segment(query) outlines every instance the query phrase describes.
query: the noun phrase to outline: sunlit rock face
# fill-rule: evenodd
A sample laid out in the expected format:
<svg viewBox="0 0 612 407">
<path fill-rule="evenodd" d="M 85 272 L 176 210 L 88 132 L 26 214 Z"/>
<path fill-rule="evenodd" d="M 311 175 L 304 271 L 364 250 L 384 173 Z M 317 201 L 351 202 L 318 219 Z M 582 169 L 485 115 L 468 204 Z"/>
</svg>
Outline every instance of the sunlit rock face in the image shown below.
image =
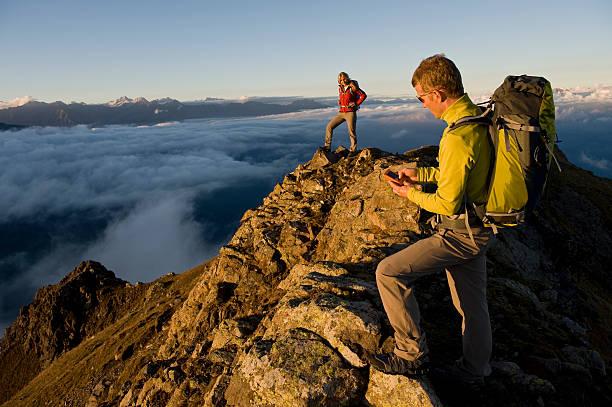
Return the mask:
<svg viewBox="0 0 612 407">
<path fill-rule="evenodd" d="M 26 312 L 31 323 L 15 322 L 0 351 L 3 384 L 12 380 L 6 369 L 18 349 L 38 360 L 27 379 L 6 388 L 2 396 L 7 405 L 35 405 L 44 402 L 100 406 L 188 406 L 280 406 L 345 405 L 397 406 L 484 405 L 498 406 L 598 404 L 612 402 L 612 390 L 606 375 L 611 358 L 612 283 L 607 271 L 611 262 L 612 184 L 562 160 L 563 174 L 551 174 L 546 199 L 530 228 L 503 231 L 488 254 L 489 304 L 494 335 L 493 374 L 479 390 L 438 382 L 434 378 L 389 376 L 370 369 L 365 355 L 394 348 L 392 332 L 382 307 L 373 275 L 378 261 L 433 232 L 425 222 L 431 215 L 393 194 L 381 176 L 386 168 L 436 165 L 436 148 L 426 147 L 395 155 L 371 148 L 352 154 L 341 148 L 332 154 L 318 150 L 311 160 L 287 174 L 258 207 L 246 212 L 232 239 L 212 260 L 182 274 L 165 276 L 152 283 L 133 286 L 118 280 L 99 264 L 85 263 L 57 286 L 41 290 Z M 450 363 L 461 355 L 461 321 L 454 311 L 443 271 L 415 284 L 433 363 Z M 72 294 L 80 313 L 58 312 L 66 322 L 44 336 L 47 298 L 78 276 L 93 276 Z M 21 337 L 46 338 L 37 342 L 19 341 Z"/>
</svg>

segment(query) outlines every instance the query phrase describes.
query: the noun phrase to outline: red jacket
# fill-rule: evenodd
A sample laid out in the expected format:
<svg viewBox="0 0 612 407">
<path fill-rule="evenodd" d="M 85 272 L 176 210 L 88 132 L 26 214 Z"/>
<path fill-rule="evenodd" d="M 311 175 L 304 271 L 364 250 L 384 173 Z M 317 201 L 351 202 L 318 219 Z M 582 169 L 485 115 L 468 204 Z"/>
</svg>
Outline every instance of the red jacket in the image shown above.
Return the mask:
<svg viewBox="0 0 612 407">
<path fill-rule="evenodd" d="M 339 85 L 339 99 L 338 103 L 340 108 L 339 111 L 342 112 L 355 112 L 367 97 L 366 93 L 360 89 L 356 81 L 351 81 L 351 82 L 344 92 L 341 85 Z M 355 106 L 349 107 L 350 102 L 355 103 Z"/>
</svg>

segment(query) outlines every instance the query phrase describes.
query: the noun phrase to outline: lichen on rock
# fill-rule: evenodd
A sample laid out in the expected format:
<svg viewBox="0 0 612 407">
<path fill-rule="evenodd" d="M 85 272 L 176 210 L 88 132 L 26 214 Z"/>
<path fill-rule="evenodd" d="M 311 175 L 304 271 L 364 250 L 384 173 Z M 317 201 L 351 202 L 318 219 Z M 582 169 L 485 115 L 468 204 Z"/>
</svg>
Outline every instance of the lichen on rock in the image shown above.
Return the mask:
<svg viewBox="0 0 612 407">
<path fill-rule="evenodd" d="M 230 405 L 242 406 L 259 405 L 276 406 L 351 405 L 358 402 L 361 398 L 360 390 L 365 380 L 363 373 L 345 363 L 341 356 L 330 347 L 322 337 L 307 330 L 298 328 L 289 330 L 271 339 L 259 339 L 239 361 L 239 367 L 234 373 L 226 393 L 226 399 Z"/>
</svg>

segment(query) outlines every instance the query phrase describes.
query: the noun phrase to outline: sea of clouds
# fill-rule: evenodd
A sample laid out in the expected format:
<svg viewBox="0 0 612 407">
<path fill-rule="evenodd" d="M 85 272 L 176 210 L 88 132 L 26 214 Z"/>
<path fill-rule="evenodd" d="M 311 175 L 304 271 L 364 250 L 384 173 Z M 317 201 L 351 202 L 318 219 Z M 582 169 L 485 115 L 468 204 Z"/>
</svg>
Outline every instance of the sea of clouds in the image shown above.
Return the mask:
<svg viewBox="0 0 612 407">
<path fill-rule="evenodd" d="M 43 285 L 55 283 L 83 259 L 99 260 L 121 278 L 131 281 L 150 281 L 167 272 L 180 272 L 215 255 L 218 249 L 231 236 L 244 209 L 259 205 L 261 200 L 284 175 L 298 164 L 309 159 L 323 140 L 325 124 L 335 113 L 334 107 L 259 118 L 199 120 L 139 127 L 127 126 L 52 128 L 33 128 L 0 134 L 0 229 L 5 249 L 0 254 L 0 305 L 0 330 L 16 317 L 18 308 L 30 302 L 35 291 Z M 603 176 L 612 177 L 609 125 L 612 120 L 612 98 L 607 88 L 598 89 L 596 101 L 585 89 L 570 98 L 571 90 L 564 90 L 557 103 L 558 128 L 562 142 L 561 147 L 575 163 Z M 418 102 L 408 99 L 379 100 L 375 103 L 366 103 L 359 113 L 358 127 L 359 147 L 373 146 L 392 152 L 400 152 L 423 145 L 437 144 L 444 123 L 434 119 Z M 346 126 L 342 125 L 335 132 L 334 146 L 348 144 Z M 26 228 L 33 231 L 15 243 L 11 235 L 19 235 Z M 44 243 L 38 250 L 35 241 L 39 225 Z"/>
</svg>

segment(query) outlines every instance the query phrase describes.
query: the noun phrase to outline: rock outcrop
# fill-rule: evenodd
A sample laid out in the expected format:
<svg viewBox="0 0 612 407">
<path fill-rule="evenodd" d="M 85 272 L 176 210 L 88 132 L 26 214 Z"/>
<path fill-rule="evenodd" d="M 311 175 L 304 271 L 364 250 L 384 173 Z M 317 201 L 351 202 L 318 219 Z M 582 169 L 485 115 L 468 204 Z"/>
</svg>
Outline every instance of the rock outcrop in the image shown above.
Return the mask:
<svg viewBox="0 0 612 407">
<path fill-rule="evenodd" d="M 41 322 L 26 324 L 21 315 L 10 331 L 43 338 L 39 347 L 28 347 L 39 362 L 36 379 L 31 376 L 5 394 L 6 406 L 43 404 L 119 406 L 254 406 L 368 405 L 377 406 L 501 405 L 506 406 L 600 404 L 612 403 L 612 388 L 606 369 L 612 359 L 612 280 L 607 272 L 612 259 L 612 181 L 595 177 L 563 160 L 564 173 L 551 175 L 546 199 L 532 227 L 504 231 L 488 254 L 490 311 L 494 333 L 493 375 L 476 391 L 424 378 L 414 380 L 401 376 L 390 376 L 371 370 L 364 355 L 393 347 L 392 332 L 383 311 L 374 279 L 375 266 L 382 258 L 432 233 L 424 221 L 430 216 L 408 201 L 397 198 L 382 179 L 382 171 L 402 165 L 435 165 L 436 148 L 429 147 L 394 155 L 370 148 L 353 155 L 342 149 L 332 153 L 317 152 L 311 161 L 289 173 L 257 207 L 246 212 L 236 233 L 214 259 L 180 275 L 169 275 L 139 288 L 139 294 L 107 307 L 95 305 L 47 338 Z M 434 362 L 449 362 L 460 355 L 460 320 L 453 309 L 443 273 L 418 281 L 416 291 Z M 4 339 L 0 356 L 0 368 L 5 371 L 18 342 L 15 334 Z M 94 298 L 128 298 L 129 288 L 119 281 L 113 294 L 96 293 Z M 21 313 L 43 317 L 45 304 L 36 301 Z M 78 290 L 69 297 L 89 298 Z M 110 272 L 99 269 L 100 282 Z M 65 287 L 70 275 L 55 288 Z M 98 314 L 114 317 L 96 319 Z"/>
<path fill-rule="evenodd" d="M 24 385 L 63 353 L 77 346 L 85 338 L 114 323 L 118 317 L 124 314 L 139 290 L 124 290 L 132 285 L 116 277 L 113 273 L 97 262 L 88 261 L 80 264 L 57 284 L 39 289 L 31 305 L 22 308 L 16 321 L 8 328 L 0 348 L 4 368 L 0 372 L 0 380 L 4 385 L 0 387 L 0 400 L 6 400 L 11 391 Z"/>
</svg>

